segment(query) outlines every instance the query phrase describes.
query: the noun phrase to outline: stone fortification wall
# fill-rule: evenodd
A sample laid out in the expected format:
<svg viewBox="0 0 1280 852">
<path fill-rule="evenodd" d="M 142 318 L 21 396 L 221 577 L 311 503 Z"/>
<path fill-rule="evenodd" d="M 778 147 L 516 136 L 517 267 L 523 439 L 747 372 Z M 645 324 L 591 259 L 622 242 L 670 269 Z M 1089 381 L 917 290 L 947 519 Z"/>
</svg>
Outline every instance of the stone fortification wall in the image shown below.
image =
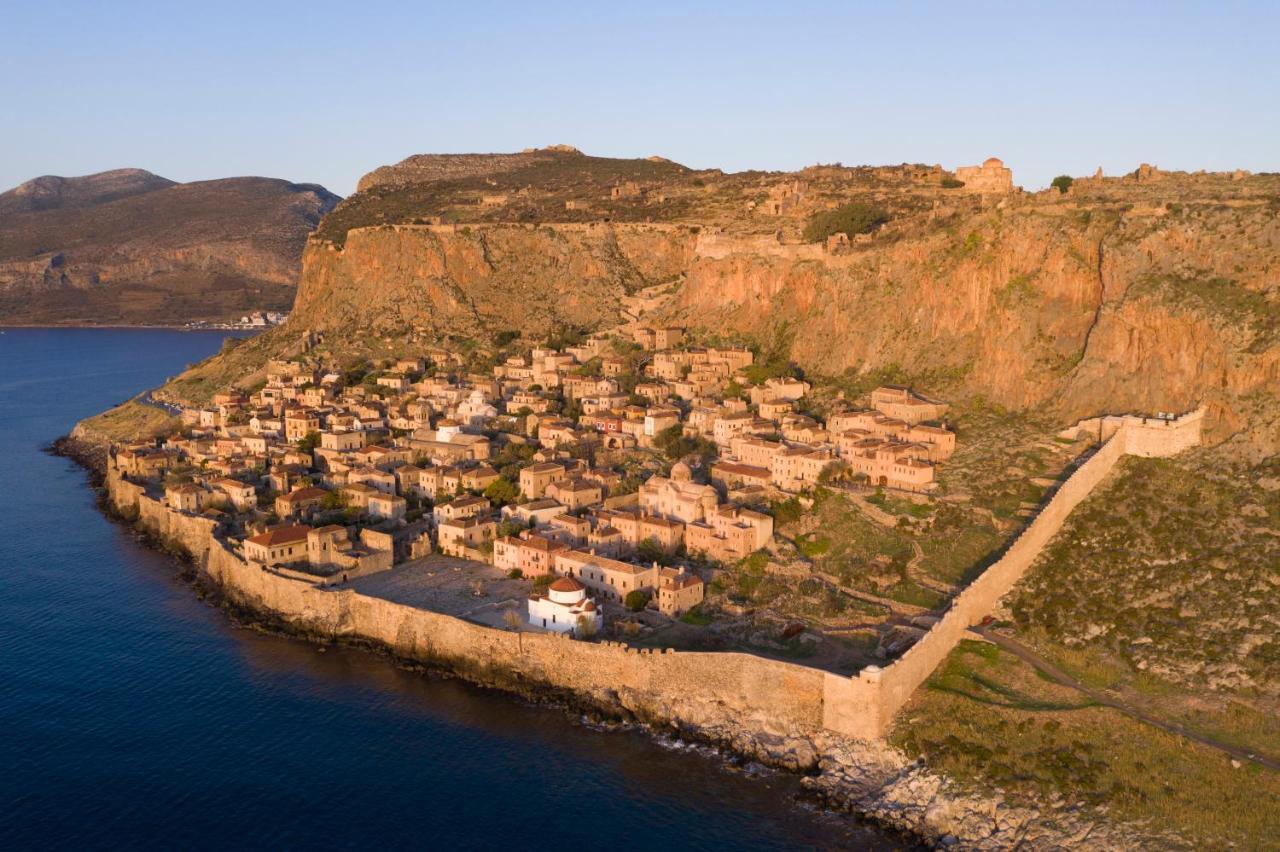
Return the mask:
<svg viewBox="0 0 1280 852">
<path fill-rule="evenodd" d="M 286 622 L 302 633 L 336 639 L 351 638 L 377 643 L 404 658 L 444 666 L 486 682 L 523 689 L 566 690 L 603 707 L 620 707 L 644 719 L 707 728 L 726 728 L 776 736 L 809 735 L 820 729 L 822 718 L 823 672 L 802 666 L 740 653 L 685 653 L 668 650 L 639 650 L 615 642 L 587 643 L 552 634 L 519 633 L 485 626 L 344 589 L 329 589 L 247 563 L 212 533 L 212 522 L 172 511 L 111 471 L 106 482 L 116 510 L 137 520 L 147 530 L 188 549 L 202 570 L 234 603 Z"/>
<path fill-rule="evenodd" d="M 781 243 L 774 234 L 741 236 L 702 231 L 699 235 L 695 247 L 695 253 L 699 258 L 722 259 L 737 253 L 794 259 L 822 259 L 826 253 L 823 244 L 795 244 Z"/>
<path fill-rule="evenodd" d="M 445 666 L 481 681 L 518 689 L 568 691 L 602 707 L 623 709 L 650 721 L 779 736 L 808 735 L 823 728 L 867 740 L 883 736 L 896 713 L 958 643 L 968 629 L 986 616 L 1027 570 L 1070 513 L 1104 479 L 1123 455 L 1167 456 L 1199 442 L 1202 411 L 1173 420 L 1126 418 L 1099 422 L 1112 434 L 1065 482 L 998 560 L 953 600 L 947 612 L 922 639 L 887 668 L 869 667 L 852 678 L 748 654 L 635 649 L 615 642 L 578 642 L 559 635 L 501 630 L 342 589 L 330 588 L 247 563 L 214 534 L 214 521 L 173 511 L 109 469 L 106 482 L 113 507 L 152 533 L 190 553 L 205 575 L 237 604 L 289 624 L 303 633 L 335 639 L 350 638 L 373 642 L 404 658 Z"/>
<path fill-rule="evenodd" d="M 1173 420 L 1136 417 L 1102 418 L 1102 428 L 1111 435 L 1058 489 L 1055 494 L 994 564 L 953 599 L 947 612 L 919 641 L 885 669 L 869 666 L 853 678 L 825 675 L 823 727 L 866 740 L 883 736 L 898 711 L 960 641 L 967 629 L 980 622 L 1021 578 L 1053 536 L 1058 533 L 1070 512 L 1108 475 L 1123 455 L 1168 456 L 1199 443 L 1203 409 Z"/>
</svg>

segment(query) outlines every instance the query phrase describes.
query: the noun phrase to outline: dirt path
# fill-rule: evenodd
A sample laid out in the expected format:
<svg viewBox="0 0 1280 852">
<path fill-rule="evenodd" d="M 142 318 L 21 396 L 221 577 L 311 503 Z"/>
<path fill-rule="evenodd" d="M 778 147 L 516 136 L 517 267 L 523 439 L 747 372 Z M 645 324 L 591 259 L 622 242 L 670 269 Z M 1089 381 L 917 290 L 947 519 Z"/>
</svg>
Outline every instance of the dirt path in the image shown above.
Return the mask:
<svg viewBox="0 0 1280 852">
<path fill-rule="evenodd" d="M 908 578 L 917 585 L 945 596 L 949 598 L 955 594 L 956 589 L 951 585 L 937 580 L 923 573 L 919 568 L 920 564 L 923 560 L 924 554 L 921 546 L 917 540 L 912 539 L 910 543 L 913 549 L 914 555 L 905 568 Z"/>
<path fill-rule="evenodd" d="M 1248 760 L 1275 771 L 1280 771 L 1280 760 L 1202 735 L 1177 724 L 1156 718 L 1103 692 L 1086 686 L 1018 641 L 982 626 L 975 626 L 972 630 L 1037 669 L 1057 683 L 1074 689 L 1099 704 L 1115 709 L 1141 721 L 1163 730 L 1218 750 L 1240 760 Z"/>
</svg>

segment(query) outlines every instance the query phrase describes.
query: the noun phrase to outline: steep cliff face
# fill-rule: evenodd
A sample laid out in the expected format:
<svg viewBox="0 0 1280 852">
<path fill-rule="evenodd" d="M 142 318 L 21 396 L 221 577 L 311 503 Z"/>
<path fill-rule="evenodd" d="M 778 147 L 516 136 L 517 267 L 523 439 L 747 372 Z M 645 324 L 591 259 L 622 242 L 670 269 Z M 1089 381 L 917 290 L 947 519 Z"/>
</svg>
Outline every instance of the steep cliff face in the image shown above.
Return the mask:
<svg viewBox="0 0 1280 852">
<path fill-rule="evenodd" d="M 570 326 L 591 331 L 619 323 L 623 296 L 651 284 L 672 282 L 678 294 L 644 321 L 680 323 L 708 337 L 753 342 L 816 375 L 837 379 L 883 369 L 953 400 L 979 396 L 1010 409 L 1043 408 L 1066 422 L 1102 412 L 1177 412 L 1207 405 L 1209 441 L 1235 441 L 1247 459 L 1280 451 L 1280 221 L 1280 175 L 1170 174 L 1148 169 L 1120 178 L 1080 179 L 1068 194 L 1053 192 L 985 198 L 951 192 L 937 167 L 813 167 L 794 174 L 694 172 L 661 160 L 607 160 L 561 149 L 518 154 L 417 157 L 372 173 L 357 194 L 330 213 L 307 246 L 293 321 L 261 345 L 296 352 L 307 331 L 325 332 L 327 348 L 338 353 L 346 341 L 411 339 L 455 343 L 519 331 L 529 343 Z M 854 201 L 888 210 L 890 224 L 845 246 L 802 242 L 804 225 L 824 212 Z"/>
<path fill-rule="evenodd" d="M 503 331 L 517 331 L 533 342 L 567 326 L 591 331 L 617 323 L 623 294 L 679 276 L 691 260 L 695 236 L 691 229 L 665 226 L 617 226 L 605 224 L 578 226 L 393 226 L 349 231 L 344 247 L 312 240 L 304 254 L 303 273 L 291 326 L 329 333 L 375 330 L 382 333 L 414 331 L 438 339 L 487 339 Z"/>
<path fill-rule="evenodd" d="M 141 170 L 122 170 L 79 178 L 40 177 L 0 196 L 0 307 L 6 321 L 28 323 L 179 323 L 201 319 L 220 319 L 251 309 L 287 310 L 291 304 L 301 250 L 310 231 L 339 199 L 320 187 L 264 178 L 241 178 L 178 184 Z"/>
<path fill-rule="evenodd" d="M 1211 437 L 1220 441 L 1238 432 L 1259 451 L 1278 448 L 1276 387 L 1280 386 L 1280 306 L 1272 277 L 1280 241 L 1280 225 L 1266 201 L 1251 205 L 1198 211 L 1137 213 L 1117 207 L 1082 209 L 1067 205 L 1027 204 L 967 217 L 916 234 L 858 248 L 848 254 L 792 258 L 749 251 L 695 260 L 668 319 L 707 329 L 731 329 L 760 340 L 783 339 L 795 361 L 812 373 L 829 375 L 894 366 L 953 392 L 979 394 L 1011 409 L 1045 406 L 1068 419 L 1104 411 L 1185 411 L 1202 402 L 1211 407 Z"/>
</svg>

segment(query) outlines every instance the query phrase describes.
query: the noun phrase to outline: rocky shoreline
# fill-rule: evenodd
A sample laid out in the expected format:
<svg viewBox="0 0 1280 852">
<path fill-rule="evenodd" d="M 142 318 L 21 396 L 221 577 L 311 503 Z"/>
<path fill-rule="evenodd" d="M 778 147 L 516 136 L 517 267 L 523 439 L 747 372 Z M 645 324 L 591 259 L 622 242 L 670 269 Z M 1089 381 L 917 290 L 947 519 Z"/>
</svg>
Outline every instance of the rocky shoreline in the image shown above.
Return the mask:
<svg viewBox="0 0 1280 852">
<path fill-rule="evenodd" d="M 558 708 L 595 726 L 636 728 L 656 737 L 710 748 L 725 760 L 738 764 L 752 763 L 801 776 L 802 797 L 809 803 L 875 826 L 930 848 L 989 850 L 1016 848 L 1041 850 L 1088 849 L 1178 848 L 1178 841 L 1167 837 L 1156 838 L 1125 826 L 1104 824 L 1069 811 L 1049 812 L 1007 804 L 1000 796 L 973 796 L 887 743 L 858 741 L 821 731 L 805 736 L 779 736 L 725 726 L 688 726 L 630 709 L 609 693 L 583 693 L 524 680 L 520 674 L 458 660 L 409 660 L 381 642 L 322 634 L 234 599 L 181 546 L 171 543 L 116 510 L 102 488 L 106 471 L 106 446 L 78 429 L 52 443 L 46 450 L 76 462 L 87 471 L 92 486 L 99 491 L 99 507 L 109 518 L 130 528 L 146 545 L 170 553 L 190 567 L 186 575 L 201 598 L 220 606 L 235 623 L 257 630 L 324 645 L 340 644 L 385 656 L 404 668 L 463 680 L 483 688 L 498 690 L 536 704 Z"/>
</svg>

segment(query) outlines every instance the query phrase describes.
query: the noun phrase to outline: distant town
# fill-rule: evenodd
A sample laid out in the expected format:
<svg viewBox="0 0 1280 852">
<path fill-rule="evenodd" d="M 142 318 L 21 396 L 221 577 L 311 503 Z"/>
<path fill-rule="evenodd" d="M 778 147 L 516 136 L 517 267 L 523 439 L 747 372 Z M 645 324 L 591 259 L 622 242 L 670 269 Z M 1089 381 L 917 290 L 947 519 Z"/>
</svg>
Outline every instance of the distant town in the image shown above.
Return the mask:
<svg viewBox="0 0 1280 852">
<path fill-rule="evenodd" d="M 242 316 L 238 319 L 219 322 L 213 321 L 195 321 L 187 323 L 185 327 L 191 329 L 244 330 L 263 330 L 280 325 L 288 318 L 288 312 L 268 311 L 258 311 Z"/>
</svg>

